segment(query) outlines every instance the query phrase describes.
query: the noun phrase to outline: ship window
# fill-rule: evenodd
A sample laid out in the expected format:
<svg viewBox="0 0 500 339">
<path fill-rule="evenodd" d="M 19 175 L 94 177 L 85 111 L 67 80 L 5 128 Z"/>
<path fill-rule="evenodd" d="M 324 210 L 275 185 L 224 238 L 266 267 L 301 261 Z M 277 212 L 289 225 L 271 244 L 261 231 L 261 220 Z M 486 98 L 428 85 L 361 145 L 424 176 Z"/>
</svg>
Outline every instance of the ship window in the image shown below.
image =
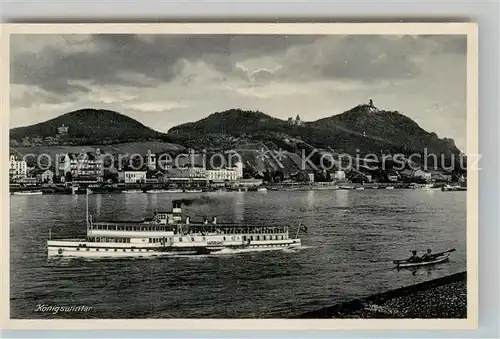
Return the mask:
<svg viewBox="0 0 500 339">
<path fill-rule="evenodd" d="M 182 242 L 182 237 L 180 237 L 179 240 L 179 242 Z"/>
<path fill-rule="evenodd" d="M 243 241 L 246 241 L 246 236 L 242 236 Z"/>
<path fill-rule="evenodd" d="M 191 241 L 195 241 L 194 237 L 191 237 Z"/>
<path fill-rule="evenodd" d="M 204 237 L 203 235 L 202 240 L 205 241 L 206 239 L 205 235 Z"/>
<path fill-rule="evenodd" d="M 81 248 L 76 248 L 77 251 L 81 250 L 79 249 Z"/>
<path fill-rule="evenodd" d="M 87 247 L 86 251 L 90 251 L 89 247 L 88 249 Z"/>
<path fill-rule="evenodd" d="M 117 249 L 114 249 L 114 252 L 117 252 Z"/>
<path fill-rule="evenodd" d="M 99 248 L 96 248 L 96 251 L 99 251 Z"/>
<path fill-rule="evenodd" d="M 264 240 L 266 240 L 266 236 L 264 234 L 263 239 Z"/>
<path fill-rule="evenodd" d="M 131 251 L 132 252 L 135 250 L 132 248 Z"/>
<path fill-rule="evenodd" d="M 123 249 L 123 253 L 124 252 L 127 250 Z"/>
<path fill-rule="evenodd" d="M 108 251 L 107 247 L 105 250 L 106 251 Z"/>
<path fill-rule="evenodd" d="M 260 240 L 260 236 L 258 234 L 257 236 L 257 240 Z"/>
<path fill-rule="evenodd" d="M 224 242 L 226 239 L 226 237 L 223 237 Z"/>
<path fill-rule="evenodd" d="M 153 241 L 153 239 L 151 238 L 149 238 L 149 243 L 152 243 Z"/>
<path fill-rule="evenodd" d="M 250 236 L 250 240 L 254 240 L 254 237 L 252 236 Z"/>
</svg>

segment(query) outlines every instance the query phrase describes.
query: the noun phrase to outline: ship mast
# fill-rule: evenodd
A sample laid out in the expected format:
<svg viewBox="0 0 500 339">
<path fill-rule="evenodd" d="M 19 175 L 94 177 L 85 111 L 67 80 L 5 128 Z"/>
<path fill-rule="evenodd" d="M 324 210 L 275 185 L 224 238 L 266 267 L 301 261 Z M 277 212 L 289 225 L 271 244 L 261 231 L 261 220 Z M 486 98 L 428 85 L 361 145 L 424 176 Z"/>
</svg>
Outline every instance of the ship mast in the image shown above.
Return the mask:
<svg viewBox="0 0 500 339">
<path fill-rule="evenodd" d="M 88 188 L 86 188 L 86 224 L 88 229 L 89 223 L 89 203 L 88 201 L 89 197 L 88 199 L 89 193 Z"/>
</svg>

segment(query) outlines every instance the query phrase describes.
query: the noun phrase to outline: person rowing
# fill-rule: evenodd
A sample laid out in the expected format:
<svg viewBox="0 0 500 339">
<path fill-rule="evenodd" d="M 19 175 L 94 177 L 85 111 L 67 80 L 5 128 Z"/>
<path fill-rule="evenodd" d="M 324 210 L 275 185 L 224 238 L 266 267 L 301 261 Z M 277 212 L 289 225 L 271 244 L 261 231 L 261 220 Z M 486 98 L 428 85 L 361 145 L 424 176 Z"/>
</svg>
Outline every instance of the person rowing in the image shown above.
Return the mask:
<svg viewBox="0 0 500 339">
<path fill-rule="evenodd" d="M 416 262 L 420 262 L 422 259 L 417 255 L 417 251 L 413 250 L 412 252 L 412 256 L 408 259 L 407 258 L 407 262 L 413 263 Z"/>
<path fill-rule="evenodd" d="M 432 250 L 431 249 L 427 249 L 427 253 L 424 254 L 421 258 L 422 261 L 429 261 L 433 260 L 436 256 L 435 254 L 432 254 Z"/>
</svg>

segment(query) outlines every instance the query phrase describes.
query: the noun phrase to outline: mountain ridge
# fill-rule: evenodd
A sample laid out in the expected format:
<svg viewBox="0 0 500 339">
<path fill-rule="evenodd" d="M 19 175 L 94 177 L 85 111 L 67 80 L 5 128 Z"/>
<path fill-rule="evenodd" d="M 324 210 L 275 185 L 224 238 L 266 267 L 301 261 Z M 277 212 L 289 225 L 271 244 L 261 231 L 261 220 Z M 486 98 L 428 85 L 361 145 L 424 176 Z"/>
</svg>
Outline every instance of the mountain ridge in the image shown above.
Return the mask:
<svg viewBox="0 0 500 339">
<path fill-rule="evenodd" d="M 71 112 L 39 124 L 11 129 L 11 146 L 20 146 L 29 147 L 41 145 L 105 145 L 158 140 L 186 147 L 216 151 L 232 149 L 240 149 L 252 144 L 275 151 L 283 150 L 290 154 L 309 153 L 315 150 L 332 150 L 338 153 L 357 154 L 378 154 L 383 153 L 422 154 L 426 148 L 428 153 L 441 154 L 446 158 L 460 153 L 453 140 L 446 138 L 440 139 L 435 133 L 426 131 L 413 120 L 398 112 L 381 110 L 372 105 L 361 104 L 344 112 L 320 119 L 299 124 L 273 117 L 260 111 L 253 111 L 234 109 L 213 113 L 200 120 L 186 123 L 173 127 L 166 133 L 158 132 L 127 116 L 113 111 L 94 109 L 84 109 Z M 56 137 L 57 127 L 64 123 L 69 127 L 68 136 Z M 252 153 L 253 162 L 257 155 Z"/>
</svg>

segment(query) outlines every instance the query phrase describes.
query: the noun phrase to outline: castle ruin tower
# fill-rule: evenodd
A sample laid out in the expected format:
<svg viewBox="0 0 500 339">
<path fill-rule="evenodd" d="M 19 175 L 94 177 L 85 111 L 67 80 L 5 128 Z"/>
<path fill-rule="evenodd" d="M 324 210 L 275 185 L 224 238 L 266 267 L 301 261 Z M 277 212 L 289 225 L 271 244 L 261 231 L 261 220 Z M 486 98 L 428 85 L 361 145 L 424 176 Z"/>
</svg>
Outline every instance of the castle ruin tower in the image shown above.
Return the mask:
<svg viewBox="0 0 500 339">
<path fill-rule="evenodd" d="M 298 113 L 295 120 L 295 124 L 298 126 L 299 126 L 303 123 L 302 122 L 300 118 L 299 114 Z"/>
</svg>

